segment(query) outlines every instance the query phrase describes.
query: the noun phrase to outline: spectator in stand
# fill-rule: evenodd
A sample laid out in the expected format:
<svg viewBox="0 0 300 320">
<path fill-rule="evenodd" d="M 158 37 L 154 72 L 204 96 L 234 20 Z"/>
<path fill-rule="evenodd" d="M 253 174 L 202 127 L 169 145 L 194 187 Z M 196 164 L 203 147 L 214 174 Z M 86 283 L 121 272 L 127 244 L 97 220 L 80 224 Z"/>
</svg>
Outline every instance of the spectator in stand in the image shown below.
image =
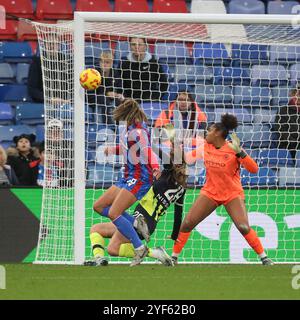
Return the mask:
<svg viewBox="0 0 300 320">
<path fill-rule="evenodd" d="M 59 103 L 64 103 L 70 100 L 72 92 L 70 86 L 72 85 L 73 77 L 71 70 L 71 59 L 68 59 L 67 55 L 61 52 L 58 36 L 55 33 L 47 35 L 47 39 L 40 45 L 42 46 L 44 69 L 45 83 L 47 88 L 51 88 L 48 93 L 48 98 Z M 41 60 L 41 56 L 34 56 L 29 70 L 28 81 L 28 92 L 33 101 L 40 103 L 44 103 L 44 95 L 43 80 Z"/>
<path fill-rule="evenodd" d="M 19 182 L 14 171 L 10 166 L 6 164 L 7 160 L 7 155 L 5 150 L 0 144 L 0 187 L 5 187 L 13 185 L 17 185 L 20 183 Z"/>
<path fill-rule="evenodd" d="M 164 73 L 163 70 L 156 60 L 147 50 L 147 45 L 144 38 L 131 37 L 130 40 L 130 51 L 126 59 L 120 61 L 120 66 L 121 74 L 123 81 L 124 96 L 127 98 L 131 98 L 140 101 L 147 101 L 160 100 L 168 88 L 168 82 L 167 77 Z"/>
<path fill-rule="evenodd" d="M 171 123 L 175 129 L 177 133 L 186 133 L 180 138 L 192 138 L 192 145 L 196 146 L 197 140 L 198 130 L 201 129 L 206 130 L 207 124 L 207 118 L 204 112 L 200 108 L 195 100 L 194 94 L 188 89 L 185 89 L 178 92 L 176 99 L 170 104 L 168 110 L 163 110 L 154 123 L 156 128 L 163 127 L 167 124 Z"/>
<path fill-rule="evenodd" d="M 114 107 L 119 105 L 124 99 L 122 92 L 122 82 L 120 72 L 116 69 L 113 68 L 113 55 L 111 51 L 103 51 L 100 56 L 100 68 L 96 68 L 100 73 L 102 77 L 102 83 L 95 92 L 93 91 L 91 92 L 87 91 L 87 94 L 89 106 L 96 108 L 96 113 L 102 115 L 102 122 L 107 123 L 114 123 L 112 116 L 112 111 Z"/>
<path fill-rule="evenodd" d="M 275 123 L 272 128 L 279 133 L 279 139 L 278 148 L 288 149 L 290 151 L 291 155 L 296 163 L 296 153 L 300 146 L 300 85 L 298 85 L 297 88 L 291 90 L 290 95 L 291 97 L 287 106 L 279 107 L 279 111 L 275 119 Z"/>
<path fill-rule="evenodd" d="M 44 177 L 45 172 L 44 168 L 45 164 L 45 157 L 44 146 L 44 142 L 43 142 L 39 144 L 37 148 L 39 153 L 40 161 L 39 165 L 38 166 L 38 172 L 37 183 L 38 185 L 43 187 L 44 186 L 45 176 Z"/>
<path fill-rule="evenodd" d="M 34 153 L 32 146 L 35 140 L 35 134 L 26 135 L 28 134 L 21 134 L 20 136 L 16 136 L 12 139 L 16 145 L 16 148 L 9 148 L 7 151 L 8 158 L 7 159 L 7 164 L 9 164 L 15 172 L 20 184 L 20 185 L 29 186 L 37 185 L 38 167 L 40 161 L 38 157 Z"/>
</svg>

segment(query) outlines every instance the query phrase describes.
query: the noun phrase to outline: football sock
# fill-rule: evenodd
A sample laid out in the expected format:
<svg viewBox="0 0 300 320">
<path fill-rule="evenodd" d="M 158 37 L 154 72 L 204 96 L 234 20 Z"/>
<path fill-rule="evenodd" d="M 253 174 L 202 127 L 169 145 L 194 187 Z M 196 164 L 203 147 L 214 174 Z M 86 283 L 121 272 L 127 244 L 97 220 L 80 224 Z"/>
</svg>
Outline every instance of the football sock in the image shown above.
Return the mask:
<svg viewBox="0 0 300 320">
<path fill-rule="evenodd" d="M 253 249 L 260 257 L 260 258 L 264 258 L 266 255 L 264 251 L 264 249 L 261 242 L 256 233 L 253 229 L 250 229 L 249 233 L 245 235 L 244 236 L 244 237 L 248 243 Z"/>
<path fill-rule="evenodd" d="M 124 237 L 126 237 L 133 245 L 135 249 L 139 248 L 143 246 L 143 244 L 133 226 L 126 218 L 121 215 L 111 222 L 113 222 L 113 223 Z"/>
<path fill-rule="evenodd" d="M 119 251 L 119 255 L 120 257 L 124 257 L 133 258 L 135 254 L 133 246 L 131 243 L 124 243 L 120 245 Z"/>
<path fill-rule="evenodd" d="M 95 232 L 94 232 L 90 234 L 90 239 L 92 247 L 92 249 L 94 257 L 103 257 L 104 255 L 105 243 L 104 239 L 99 233 Z"/>
<path fill-rule="evenodd" d="M 121 244 L 119 250 L 119 256 L 122 257 L 126 257 L 130 258 L 134 257 L 135 254 L 133 245 L 130 243 L 123 243 L 125 244 Z M 153 249 L 149 248 L 149 250 L 147 256 L 152 258 L 156 258 L 155 253 L 155 249 Z"/>
<path fill-rule="evenodd" d="M 191 233 L 192 232 L 183 233 L 185 232 L 180 232 L 176 241 L 173 247 L 173 251 L 172 256 L 174 256 L 178 257 L 186 243 Z"/>
<path fill-rule="evenodd" d="M 125 211 L 122 215 L 122 216 L 128 220 L 133 226 L 135 219 L 135 217 L 131 215 Z"/>
</svg>

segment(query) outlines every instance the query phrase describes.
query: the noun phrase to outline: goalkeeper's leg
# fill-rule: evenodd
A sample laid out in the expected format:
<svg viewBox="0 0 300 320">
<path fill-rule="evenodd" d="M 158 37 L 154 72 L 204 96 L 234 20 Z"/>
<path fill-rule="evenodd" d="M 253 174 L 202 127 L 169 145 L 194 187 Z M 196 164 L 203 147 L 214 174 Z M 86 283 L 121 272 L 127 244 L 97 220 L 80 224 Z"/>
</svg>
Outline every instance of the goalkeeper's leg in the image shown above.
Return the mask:
<svg viewBox="0 0 300 320">
<path fill-rule="evenodd" d="M 273 264 L 272 260 L 268 258 L 265 252 L 262 244 L 260 240 L 255 231 L 251 228 L 249 224 L 247 212 L 244 201 L 241 197 L 237 197 L 224 206 L 231 217 L 235 225 L 239 231 L 244 237 L 247 242 L 258 255 L 260 258 L 263 265 L 271 265 Z"/>
<path fill-rule="evenodd" d="M 188 239 L 192 230 L 202 221 L 214 211 L 218 207 L 217 203 L 212 200 L 204 195 L 200 194 L 199 196 L 190 209 L 184 220 L 181 225 L 179 234 L 173 246 L 173 250 L 172 257 L 175 264 L 178 258 Z"/>
</svg>

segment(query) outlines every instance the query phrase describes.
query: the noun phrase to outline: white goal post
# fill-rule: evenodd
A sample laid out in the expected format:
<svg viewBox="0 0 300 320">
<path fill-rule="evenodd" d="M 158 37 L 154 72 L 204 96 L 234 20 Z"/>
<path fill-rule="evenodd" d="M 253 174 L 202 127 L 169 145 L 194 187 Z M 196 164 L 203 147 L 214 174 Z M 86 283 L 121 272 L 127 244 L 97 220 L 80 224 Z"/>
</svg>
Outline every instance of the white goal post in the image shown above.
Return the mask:
<svg viewBox="0 0 300 320">
<path fill-rule="evenodd" d="M 43 44 L 47 39 L 48 34 L 52 32 L 62 35 L 63 40 L 54 40 L 64 42 L 68 38 L 73 47 L 69 50 L 71 66 L 68 71 L 73 70 L 73 86 L 69 91 L 71 97 L 69 102 L 74 107 L 74 112 L 69 118 L 72 143 L 68 148 L 73 148 L 74 162 L 74 168 L 69 168 L 75 183 L 69 187 L 75 192 L 70 195 L 62 195 L 66 187 L 54 187 L 49 184 L 44 187 L 43 206 L 41 217 L 41 228 L 36 259 L 36 263 L 67 263 L 82 264 L 89 254 L 86 249 L 87 245 L 86 206 L 86 137 L 85 126 L 86 122 L 85 105 L 86 93 L 79 83 L 79 76 L 85 67 L 85 51 L 86 33 L 106 34 L 110 36 L 115 34 L 119 37 L 140 37 L 161 40 L 195 42 L 276 45 L 276 40 L 287 46 L 300 46 L 300 40 L 296 40 L 292 37 L 284 40 L 284 35 L 291 26 L 298 27 L 299 21 L 298 16 L 288 15 L 192 14 L 128 13 L 74 12 L 74 22 L 65 22 L 55 25 L 48 25 L 40 23 L 35 23 L 38 33 L 44 78 L 45 98 L 45 126 L 53 118 L 54 102 L 50 99 L 53 88 L 47 83 L 47 68 L 51 68 L 51 64 L 47 64 L 47 48 Z M 226 246 L 233 246 L 230 252 L 219 259 L 217 249 L 212 243 L 210 248 L 204 248 L 195 260 L 186 257 L 186 262 L 226 262 L 231 263 L 247 261 L 235 257 L 235 249 L 240 255 L 240 250 L 227 242 Z M 70 197 L 72 203 L 65 213 L 71 216 L 66 219 L 65 225 L 60 226 L 61 218 L 57 213 L 57 207 L 48 203 L 65 203 L 61 199 Z M 276 38 L 264 36 L 259 27 L 276 25 L 279 32 L 284 32 Z M 277 262 L 292 263 L 300 260 L 299 248 L 296 254 L 288 252 L 286 260 L 283 252 Z M 200 36 L 198 25 L 216 26 L 215 30 L 210 29 L 206 37 Z M 204 230 L 201 236 L 214 240 L 218 238 L 217 231 L 210 233 Z M 247 38 L 246 33 L 243 26 L 252 26 L 253 31 L 257 27 L 257 31 L 253 32 L 254 38 Z M 295 184 L 286 190 L 291 190 L 291 198 L 294 203 L 297 196 Z M 46 158 L 51 146 L 46 130 L 45 140 L 46 150 Z M 262 219 L 262 226 L 268 223 L 268 217 L 256 214 L 255 218 Z M 299 232 L 294 230 L 289 236 L 295 242 L 299 238 Z M 288 214 L 297 215 L 295 202 L 294 206 Z M 296 250 L 296 246 L 290 248 L 294 243 L 280 250 Z M 63 243 L 58 237 L 74 239 Z M 193 193 L 193 200 L 197 196 L 198 192 L 194 186 Z M 194 248 L 190 248 L 191 252 L 199 252 L 196 243 Z M 279 183 L 276 188 L 266 186 L 272 192 L 278 189 Z M 225 245 L 225 240 L 218 246 L 221 251 Z M 237 237 L 231 229 L 229 237 Z M 56 112 L 54 117 L 64 121 Z M 275 244 L 270 244 L 270 249 L 275 249 L 276 239 Z M 273 201 L 277 201 L 280 197 L 276 194 Z M 47 243 L 46 238 L 56 237 Z M 205 250 L 211 253 L 207 259 Z M 221 213 L 220 222 L 225 219 Z M 237 245 L 241 244 L 240 240 L 236 239 Z M 69 250 L 64 246 L 74 246 Z M 190 26 L 187 28 L 185 33 L 183 26 Z M 62 98 L 66 94 L 62 90 Z M 93 193 L 97 189 L 94 184 Z M 223 32 L 216 35 L 223 28 Z M 258 110 L 262 106 L 255 106 Z M 201 234 L 201 227 L 197 231 Z M 254 261 L 250 255 L 250 262 Z M 55 229 L 61 228 L 61 232 Z M 252 194 L 253 199 L 257 196 Z M 213 39 L 210 34 L 214 34 Z M 61 197 L 59 201 L 56 197 Z M 64 251 L 66 255 L 64 260 Z"/>
</svg>

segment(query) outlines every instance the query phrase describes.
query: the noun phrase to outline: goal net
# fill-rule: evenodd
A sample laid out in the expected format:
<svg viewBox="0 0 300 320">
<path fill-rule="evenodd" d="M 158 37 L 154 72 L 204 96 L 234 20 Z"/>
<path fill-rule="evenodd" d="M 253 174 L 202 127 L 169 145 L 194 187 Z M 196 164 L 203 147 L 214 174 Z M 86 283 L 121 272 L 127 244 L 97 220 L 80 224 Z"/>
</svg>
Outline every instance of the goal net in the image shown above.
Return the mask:
<svg viewBox="0 0 300 320">
<path fill-rule="evenodd" d="M 300 203 L 299 199 L 300 169 L 298 144 L 289 142 L 299 140 L 299 121 L 290 114 L 291 104 L 297 100 L 295 90 L 300 73 L 300 32 L 298 26 L 288 22 L 286 16 L 253 17 L 245 16 L 238 21 L 238 15 L 169 15 L 88 13 L 80 15 L 76 13 L 76 22 L 62 22 L 55 25 L 35 23 L 39 41 L 39 52 L 42 62 L 45 103 L 45 143 L 46 171 L 38 248 L 36 258 L 36 263 L 81 263 L 92 256 L 89 237 L 90 227 L 96 223 L 110 221 L 93 212 L 93 204 L 106 189 L 117 181 L 122 175 L 123 159 L 119 156 L 105 156 L 104 148 L 118 143 L 120 130 L 112 120 L 112 112 L 124 97 L 132 97 L 138 100 L 147 115 L 153 138 L 160 126 L 171 121 L 180 134 L 189 137 L 185 150 L 193 148 L 209 124 L 220 121 L 221 115 L 226 112 L 236 114 L 240 126 L 236 130 L 244 148 L 259 163 L 259 173 L 251 174 L 241 168 L 241 178 L 245 191 L 250 224 L 258 234 L 270 258 L 279 263 L 292 263 L 300 261 Z M 234 225 L 223 207 L 219 208 L 195 228 L 180 257 L 180 262 L 191 263 L 255 263 L 259 260 Z M 188 189 L 184 206 L 184 216 L 197 197 L 205 179 L 205 170 L 202 162 L 188 168 Z M 172 232 L 173 212 L 172 206 L 159 222 L 148 246 L 153 247 L 163 245 L 171 255 L 173 241 L 167 238 Z M 89 67 L 99 70 L 103 78 L 102 86 L 94 91 L 84 91 L 79 85 L 79 73 Z M 110 261 L 122 263 L 129 260 L 110 257 Z M 152 143 L 168 148 L 163 142 L 153 139 Z M 298 122 L 297 129 L 291 121 Z"/>
</svg>

